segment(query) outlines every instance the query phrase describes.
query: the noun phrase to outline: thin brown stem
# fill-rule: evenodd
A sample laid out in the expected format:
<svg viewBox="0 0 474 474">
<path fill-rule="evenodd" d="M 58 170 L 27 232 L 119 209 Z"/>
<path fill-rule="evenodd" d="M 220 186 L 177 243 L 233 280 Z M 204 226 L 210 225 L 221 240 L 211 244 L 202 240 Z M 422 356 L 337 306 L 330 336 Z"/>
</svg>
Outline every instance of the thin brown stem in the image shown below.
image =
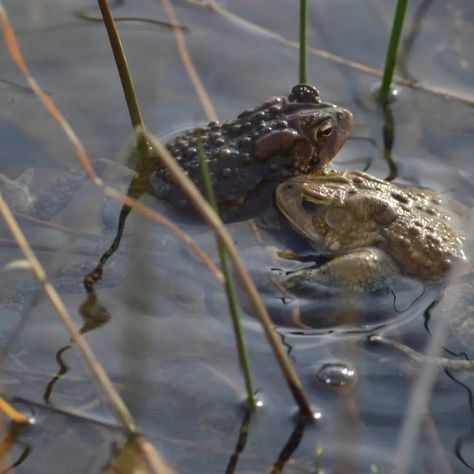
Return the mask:
<svg viewBox="0 0 474 474">
<path fill-rule="evenodd" d="M 179 54 L 182 62 L 197 94 L 200 100 L 202 106 L 207 116 L 210 121 L 217 121 L 217 114 L 211 100 L 201 79 L 195 68 L 188 50 L 182 30 L 178 26 L 178 20 L 174 9 L 170 1 L 171 0 L 162 0 L 163 6 L 166 11 L 172 25 L 172 29 L 176 39 Z"/>
</svg>

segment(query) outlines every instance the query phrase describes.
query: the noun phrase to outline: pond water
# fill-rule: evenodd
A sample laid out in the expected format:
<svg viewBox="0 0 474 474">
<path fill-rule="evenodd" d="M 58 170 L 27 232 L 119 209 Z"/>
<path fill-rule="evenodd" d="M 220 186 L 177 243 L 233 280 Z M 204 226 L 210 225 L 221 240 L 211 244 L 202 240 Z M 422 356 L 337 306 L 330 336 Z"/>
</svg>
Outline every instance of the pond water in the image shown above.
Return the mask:
<svg viewBox="0 0 474 474">
<path fill-rule="evenodd" d="M 72 315 L 130 409 L 140 429 L 178 473 L 262 472 L 315 473 L 393 473 L 397 450 L 415 384 L 421 377 L 420 367 L 401 350 L 367 341 L 375 333 L 423 352 L 428 345 L 437 322 L 449 318 L 441 356 L 457 359 L 473 358 L 474 327 L 467 302 L 444 310 L 441 288 L 402 278 L 394 287 L 367 296 L 320 293 L 313 289 L 294 297 L 273 284 L 274 276 L 302 265 L 276 256 L 275 249 L 290 249 L 311 254 L 308 244 L 294 234 L 272 205 L 252 221 L 233 222 L 228 227 L 263 296 L 281 340 L 320 419 L 312 425 L 303 424 L 262 331 L 244 295 L 239 295 L 255 386 L 264 405 L 250 419 L 243 403 L 245 396 L 224 290 L 198 258 L 166 229 L 133 212 L 128 218 L 121 246 L 106 266 L 95 304 L 87 300 L 81 281 L 114 239 L 120 205 L 102 195 L 88 182 L 51 222 L 72 230 L 72 234 L 19 217 L 19 223 L 51 276 Z M 398 73 L 455 98 L 401 86 L 393 106 L 393 164 L 384 159 L 384 122 L 371 97 L 378 77 L 310 52 L 308 59 L 308 80 L 317 86 L 323 99 L 348 108 L 354 113 L 353 134 L 334 161 L 337 169 L 362 169 L 380 178 L 396 174 L 395 182 L 430 187 L 472 209 L 474 199 L 472 157 L 474 134 L 472 33 L 474 9 L 469 0 L 424 0 L 409 3 Z M 102 472 L 125 437 L 52 309 L 25 270 L 2 271 L 1 298 L 2 394 L 36 419 L 36 426 L 12 432 L 3 423 L 3 469 L 15 463 L 17 473 Z M 71 123 L 92 158 L 124 162 L 132 137 L 125 103 L 106 34 L 94 1 L 4 0 L 30 70 Z M 275 95 L 287 95 L 298 78 L 298 51 L 287 42 L 298 38 L 298 13 L 295 0 L 219 1 L 220 10 L 209 9 L 197 2 L 173 1 L 192 58 L 222 121 Z M 117 1 L 114 10 L 147 126 L 160 138 L 208 122 L 179 57 L 172 31 L 160 23 L 168 20 L 159 0 Z M 34 171 L 32 194 L 37 194 L 75 166 L 74 154 L 62 131 L 47 115 L 11 61 L 3 40 L 0 44 L 0 159 L 1 173 L 13 179 L 31 167 Z M 474 471 L 474 372 L 439 368 L 423 418 L 409 473 L 466 473 Z M 310 2 L 308 36 L 310 46 L 381 70 L 395 4 L 394 0 Z M 217 262 L 214 234 L 204 226 L 183 219 L 164 203 L 145 195 L 141 201 L 172 218 Z M 22 257 L 2 223 L 1 265 Z M 111 183 L 126 192 L 129 178 L 121 172 Z"/>
</svg>

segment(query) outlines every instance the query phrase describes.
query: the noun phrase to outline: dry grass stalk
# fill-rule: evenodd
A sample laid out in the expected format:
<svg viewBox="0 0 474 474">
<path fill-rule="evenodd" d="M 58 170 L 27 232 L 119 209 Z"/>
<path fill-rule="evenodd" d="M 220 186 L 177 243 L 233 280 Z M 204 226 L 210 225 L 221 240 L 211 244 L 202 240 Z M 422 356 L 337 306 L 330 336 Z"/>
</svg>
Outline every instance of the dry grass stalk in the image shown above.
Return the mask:
<svg viewBox="0 0 474 474">
<path fill-rule="evenodd" d="M 174 9 L 170 1 L 171 0 L 162 0 L 162 4 L 166 11 L 172 25 L 172 29 L 176 39 L 177 45 L 181 60 L 191 81 L 203 108 L 207 116 L 210 121 L 217 121 L 217 115 L 211 100 L 200 77 L 195 68 L 188 50 L 183 33 L 181 28 L 178 27 L 178 20 Z"/>
<path fill-rule="evenodd" d="M 405 344 L 377 335 L 372 335 L 367 339 L 371 342 L 377 343 L 392 347 L 402 352 L 413 360 L 416 365 L 420 366 L 425 363 L 429 363 L 437 366 L 441 368 L 464 371 L 465 370 L 474 370 L 474 360 L 466 360 L 450 359 L 445 357 L 433 356 L 429 356 L 423 353 L 416 351 Z"/>
<path fill-rule="evenodd" d="M 91 370 L 108 399 L 117 414 L 122 421 L 127 430 L 133 433 L 136 432 L 135 424 L 128 410 L 119 396 L 101 365 L 98 362 L 89 346 L 76 328 L 63 302 L 55 289 L 49 281 L 45 272 L 41 264 L 32 250 L 26 238 L 14 218 L 8 206 L 0 194 L 0 212 L 19 248 L 30 265 L 33 273 L 51 302 L 58 315 L 70 334 L 72 339 L 77 346 L 84 360 Z"/>
<path fill-rule="evenodd" d="M 17 423 L 22 424 L 30 424 L 33 420 L 19 412 L 12 406 L 2 397 L 0 397 L 0 410 L 12 420 Z"/>
<path fill-rule="evenodd" d="M 164 461 L 151 444 L 142 437 L 141 436 L 137 438 L 137 444 L 139 452 L 142 456 L 149 471 L 153 473 L 164 474 L 174 474 L 177 472 L 164 462 Z"/>
<path fill-rule="evenodd" d="M 287 356 L 274 332 L 270 318 L 262 301 L 231 239 L 219 217 L 189 178 L 185 174 L 175 160 L 161 144 L 144 130 L 145 142 L 152 146 L 163 161 L 163 163 L 190 199 L 193 204 L 216 233 L 221 240 L 233 263 L 250 300 L 253 304 L 257 314 L 291 391 L 302 413 L 309 418 L 313 418 L 313 413 L 304 393 L 302 385 Z M 210 120 L 216 120 L 217 118 L 214 108 L 202 82 L 193 64 L 182 33 L 180 28 L 173 27 L 181 59 L 194 86 L 197 94 L 207 115 Z M 174 9 L 169 0 L 162 0 L 163 5 L 166 10 L 172 24 L 177 25 L 178 21 Z M 109 11 L 104 20 L 112 24 L 107 27 L 114 31 L 112 37 L 118 35 Z M 124 55 L 122 48 L 118 45 L 114 52 L 115 57 Z M 107 0 L 100 0 L 101 5 L 107 10 Z M 121 58 L 120 63 L 127 70 L 125 59 Z M 111 38 L 113 49 L 116 41 Z M 140 144 L 140 133 L 137 140 Z M 128 70 L 125 75 L 129 76 Z"/>
</svg>

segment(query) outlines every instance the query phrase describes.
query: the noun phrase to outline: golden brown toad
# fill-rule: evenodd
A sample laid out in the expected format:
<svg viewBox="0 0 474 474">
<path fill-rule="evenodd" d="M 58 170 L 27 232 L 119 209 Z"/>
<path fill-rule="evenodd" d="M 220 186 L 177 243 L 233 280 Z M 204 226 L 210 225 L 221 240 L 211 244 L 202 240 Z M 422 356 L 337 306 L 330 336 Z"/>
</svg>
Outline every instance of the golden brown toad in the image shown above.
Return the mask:
<svg viewBox="0 0 474 474">
<path fill-rule="evenodd" d="M 429 190 L 412 187 L 403 187 L 381 180 L 359 171 L 349 171 L 339 172 L 331 170 L 319 175 L 297 177 L 279 185 L 276 191 L 276 201 L 278 208 L 298 233 L 311 240 L 312 244 L 323 254 L 335 255 L 329 262 L 315 269 L 302 269 L 288 275 L 284 282 L 291 287 L 303 278 L 328 285 L 370 291 L 384 285 L 389 277 L 400 273 L 428 281 L 438 281 L 451 269 L 454 263 L 465 260 L 462 248 L 462 237 L 452 222 L 453 217 L 444 206 L 440 196 Z"/>
</svg>

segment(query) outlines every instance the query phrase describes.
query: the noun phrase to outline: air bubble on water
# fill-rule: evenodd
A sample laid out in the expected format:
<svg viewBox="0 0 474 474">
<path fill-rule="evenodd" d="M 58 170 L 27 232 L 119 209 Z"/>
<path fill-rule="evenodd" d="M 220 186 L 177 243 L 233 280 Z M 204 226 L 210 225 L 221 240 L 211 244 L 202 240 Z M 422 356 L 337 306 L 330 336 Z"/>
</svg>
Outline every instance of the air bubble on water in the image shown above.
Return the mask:
<svg viewBox="0 0 474 474">
<path fill-rule="evenodd" d="M 316 375 L 318 382 L 323 385 L 335 388 L 339 388 L 354 384 L 357 378 L 357 375 L 355 369 L 344 363 L 340 362 L 336 362 L 332 363 L 326 363 L 319 369 Z"/>
</svg>

